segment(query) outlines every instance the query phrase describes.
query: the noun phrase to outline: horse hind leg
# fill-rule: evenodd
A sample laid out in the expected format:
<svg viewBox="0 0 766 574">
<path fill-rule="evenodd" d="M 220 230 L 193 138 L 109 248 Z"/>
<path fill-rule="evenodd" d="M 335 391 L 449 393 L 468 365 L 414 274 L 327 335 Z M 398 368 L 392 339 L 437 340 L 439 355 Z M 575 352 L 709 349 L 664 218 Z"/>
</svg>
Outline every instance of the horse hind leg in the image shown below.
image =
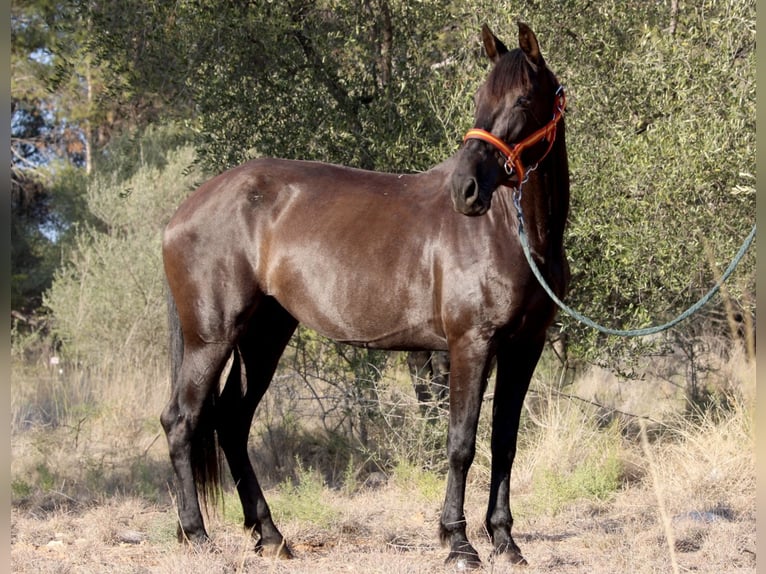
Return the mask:
<svg viewBox="0 0 766 574">
<path fill-rule="evenodd" d="M 201 513 L 199 493 L 206 502 L 208 495 L 215 493 L 218 485 L 218 456 L 215 444 L 213 415 L 218 379 L 232 348 L 222 344 L 204 344 L 196 347 L 186 346 L 181 366 L 173 382 L 171 396 L 161 416 L 161 422 L 166 434 L 171 462 L 177 477 L 177 497 L 176 501 L 179 523 L 179 540 L 202 544 L 209 540 Z M 198 493 L 198 485 L 202 487 L 202 491 Z"/>
<path fill-rule="evenodd" d="M 258 537 L 255 549 L 260 553 L 288 558 L 292 556 L 283 536 L 274 523 L 268 506 L 249 457 L 247 447 L 249 434 L 254 412 L 270 383 L 284 349 L 297 325 L 297 321 L 273 299 L 264 299 L 256 310 L 250 321 L 247 329 L 239 339 L 233 365 L 219 400 L 217 411 L 217 426 L 219 442 L 228 462 L 243 508 L 245 528 L 251 531 L 254 537 Z"/>
<path fill-rule="evenodd" d="M 450 364 L 449 353 L 442 351 L 434 351 L 431 355 L 431 359 L 433 375 L 431 384 L 432 392 L 438 407 L 446 410 L 448 407 L 448 400 L 449 380 Z"/>
<path fill-rule="evenodd" d="M 432 395 L 430 382 L 433 377 L 429 351 L 412 351 L 407 354 L 406 359 L 411 378 L 421 412 L 423 415 L 427 415 L 433 398 Z"/>
</svg>

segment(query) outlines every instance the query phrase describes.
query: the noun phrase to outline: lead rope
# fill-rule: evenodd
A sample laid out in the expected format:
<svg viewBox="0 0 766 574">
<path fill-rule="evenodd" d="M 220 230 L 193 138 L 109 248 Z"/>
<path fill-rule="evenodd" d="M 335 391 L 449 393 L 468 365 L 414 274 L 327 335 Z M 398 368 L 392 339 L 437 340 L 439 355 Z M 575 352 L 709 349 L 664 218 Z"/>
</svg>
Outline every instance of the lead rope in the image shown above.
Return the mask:
<svg viewBox="0 0 766 574">
<path fill-rule="evenodd" d="M 660 325 L 645 328 L 623 330 L 606 327 L 597 323 L 566 305 L 552 290 L 543 277 L 532 257 L 524 227 L 524 220 L 521 208 L 521 183 L 513 195 L 513 201 L 518 213 L 519 227 L 519 237 L 524 254 L 534 275 L 551 299 L 565 312 L 580 322 L 605 334 L 628 337 L 639 337 L 658 333 L 671 328 L 691 316 L 710 301 L 733 272 L 753 242 L 756 232 L 755 224 L 732 261 L 716 284 L 699 300 L 685 311 L 670 321 Z"/>
</svg>

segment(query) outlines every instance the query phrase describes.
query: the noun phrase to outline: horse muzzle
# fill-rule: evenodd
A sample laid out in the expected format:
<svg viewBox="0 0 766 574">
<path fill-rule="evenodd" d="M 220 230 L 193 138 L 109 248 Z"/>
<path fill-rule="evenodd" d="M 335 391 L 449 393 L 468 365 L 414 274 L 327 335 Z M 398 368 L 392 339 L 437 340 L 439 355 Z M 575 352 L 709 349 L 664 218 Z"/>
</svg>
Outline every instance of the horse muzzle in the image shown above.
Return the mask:
<svg viewBox="0 0 766 574">
<path fill-rule="evenodd" d="M 491 205 L 492 191 L 482 186 L 476 176 L 468 174 L 462 175 L 454 173 L 451 184 L 451 192 L 453 207 L 457 212 L 470 216 L 477 216 L 485 214 L 489 209 Z"/>
</svg>

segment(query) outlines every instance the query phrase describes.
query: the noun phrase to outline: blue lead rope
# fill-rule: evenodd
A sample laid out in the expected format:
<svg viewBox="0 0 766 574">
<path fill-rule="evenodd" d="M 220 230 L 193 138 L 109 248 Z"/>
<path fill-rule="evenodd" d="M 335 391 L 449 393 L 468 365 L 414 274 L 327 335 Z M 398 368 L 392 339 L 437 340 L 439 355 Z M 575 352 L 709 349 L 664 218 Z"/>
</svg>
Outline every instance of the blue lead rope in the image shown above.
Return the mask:
<svg viewBox="0 0 766 574">
<path fill-rule="evenodd" d="M 660 325 L 644 328 L 623 330 L 606 327 L 595 322 L 567 306 L 552 290 L 543 277 L 531 255 L 527 237 L 524 230 L 523 217 L 519 204 L 516 205 L 519 218 L 519 237 L 523 251 L 533 273 L 546 292 L 557 305 L 565 312 L 580 322 L 605 334 L 628 337 L 639 337 L 659 333 L 672 327 L 691 316 L 710 301 L 733 272 L 754 240 L 756 232 L 756 226 L 754 226 L 730 264 L 716 284 L 697 302 L 675 318 L 668 322 Z"/>
</svg>

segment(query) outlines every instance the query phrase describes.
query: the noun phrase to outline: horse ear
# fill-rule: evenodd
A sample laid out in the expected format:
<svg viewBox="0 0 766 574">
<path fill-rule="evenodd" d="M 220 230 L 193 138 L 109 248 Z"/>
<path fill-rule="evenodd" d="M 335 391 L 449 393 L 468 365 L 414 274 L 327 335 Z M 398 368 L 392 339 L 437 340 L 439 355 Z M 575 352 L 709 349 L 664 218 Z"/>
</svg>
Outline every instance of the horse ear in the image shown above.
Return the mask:
<svg viewBox="0 0 766 574">
<path fill-rule="evenodd" d="M 529 26 L 522 22 L 518 22 L 519 34 L 519 46 L 531 62 L 537 65 L 544 65 L 544 61 L 542 57 L 537 39 L 534 33 Z"/>
<path fill-rule="evenodd" d="M 497 38 L 486 24 L 483 24 L 482 29 L 482 39 L 486 53 L 489 59 L 494 63 L 503 55 L 509 51 L 507 47 Z"/>
</svg>

